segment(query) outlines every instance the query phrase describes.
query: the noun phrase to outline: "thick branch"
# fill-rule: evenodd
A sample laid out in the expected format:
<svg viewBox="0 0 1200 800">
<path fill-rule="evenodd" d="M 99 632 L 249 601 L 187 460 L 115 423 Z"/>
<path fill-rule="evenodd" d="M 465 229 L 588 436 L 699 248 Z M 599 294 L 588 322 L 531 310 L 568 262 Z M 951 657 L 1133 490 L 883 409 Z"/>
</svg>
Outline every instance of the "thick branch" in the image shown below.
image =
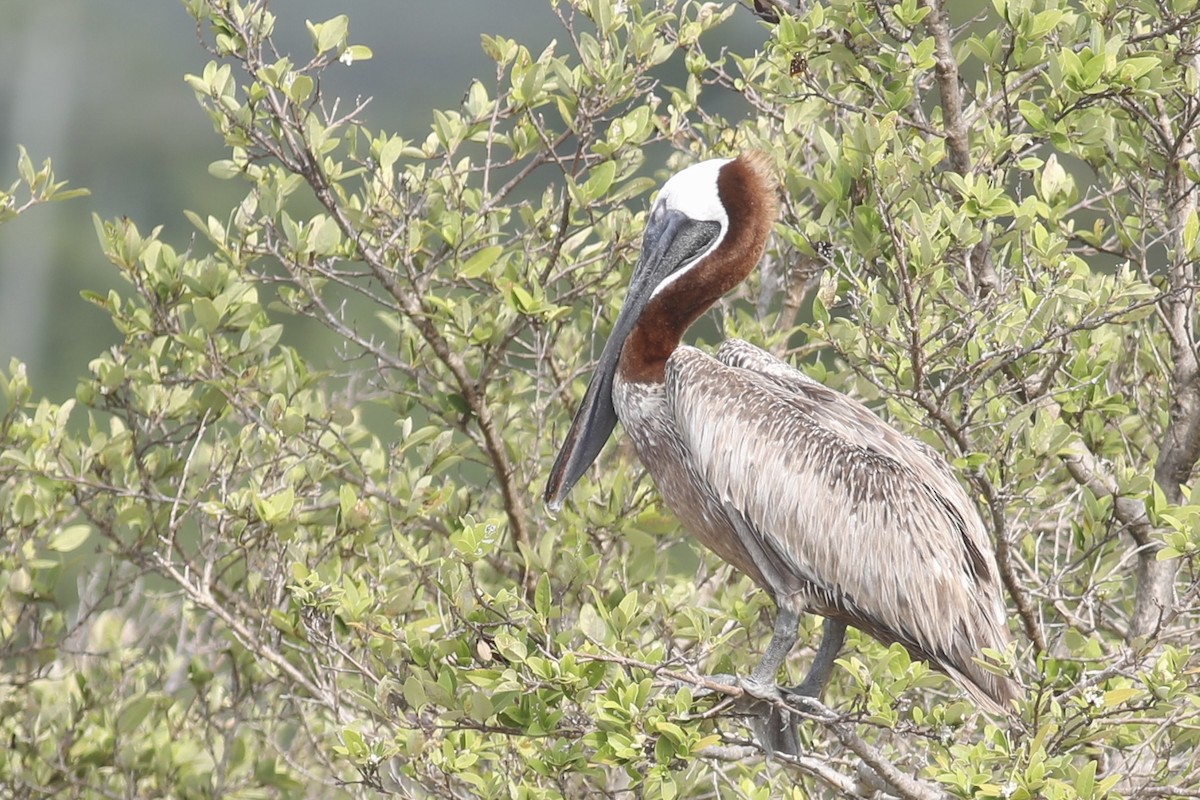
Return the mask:
<svg viewBox="0 0 1200 800">
<path fill-rule="evenodd" d="M 1142 501 L 1120 495 L 1116 479 L 1083 444 L 1077 442 L 1062 457 L 1063 462 L 1074 479 L 1098 498 L 1110 497 L 1112 501 L 1114 517 L 1125 527 L 1137 547 L 1137 565 L 1135 571 L 1135 607 L 1126 635 L 1130 642 L 1154 634 L 1164 614 L 1171 610 L 1174 580 L 1177 568 L 1174 561 L 1159 561 L 1157 556 L 1160 546 L 1152 534 L 1154 529 Z M 1163 484 L 1156 469 L 1156 475 L 1170 503 L 1182 501 L 1178 483 L 1174 484 L 1172 494 L 1167 493 L 1167 485 Z"/>
<path fill-rule="evenodd" d="M 1064 464 L 1076 482 L 1085 487 L 1097 498 L 1112 498 L 1114 517 L 1126 527 L 1137 544 L 1149 542 L 1152 526 L 1143 503 L 1136 499 L 1120 495 L 1116 479 L 1097 460 L 1094 454 L 1080 442 L 1074 442 L 1061 457 Z"/>
<path fill-rule="evenodd" d="M 963 112 L 963 105 L 956 59 L 953 53 L 948 9 L 941 0 L 926 0 L 925 5 L 931 10 L 926 18 L 928 31 L 935 44 L 935 74 L 939 88 L 943 118 L 944 136 L 948 146 L 951 170 L 965 176 L 971 168 L 966 122 Z"/>
<path fill-rule="evenodd" d="M 1163 300 L 1163 313 L 1171 346 L 1172 366 L 1169 418 L 1155 467 L 1155 479 L 1169 503 L 1179 504 L 1184 501 L 1182 486 L 1189 482 L 1200 453 L 1200 373 L 1194 337 L 1196 323 L 1195 292 L 1195 263 L 1186 251 L 1183 234 L 1187 219 L 1197 211 L 1196 188 L 1186 175 L 1200 168 L 1200 158 L 1196 153 L 1197 135 L 1194 127 L 1189 126 L 1177 137 L 1173 152 L 1167 152 L 1163 189 L 1163 206 L 1167 215 L 1166 230 L 1170 261 L 1168 275 L 1172 291 Z M 1138 586 L 1130 637 L 1146 636 L 1156 630 L 1163 615 L 1172 609 L 1177 561 L 1158 561 L 1157 548 L 1152 541 L 1139 541 L 1137 576 Z M 1159 125 L 1169 131 L 1196 112 L 1197 99 L 1188 97 L 1186 113 L 1170 113 L 1161 104 L 1158 110 Z M 1200 69 L 1200 54 L 1191 55 L 1192 69 Z"/>
<path fill-rule="evenodd" d="M 857 755 L 891 787 L 895 789 L 898 796 L 907 800 L 943 800 L 949 796 L 933 786 L 910 776 L 890 761 L 876 748 L 857 735 L 848 723 L 831 721 L 825 723 L 834 733 L 842 744 Z"/>
<path fill-rule="evenodd" d="M 338 713 L 338 705 L 313 681 L 280 653 L 259 639 L 242 620 L 232 614 L 215 599 L 207 587 L 192 581 L 167 559 L 156 556 L 158 569 L 178 586 L 197 605 L 221 620 L 240 643 L 257 656 L 271 664 L 312 697 Z"/>
<path fill-rule="evenodd" d="M 930 11 L 926 18 L 926 27 L 935 44 L 935 75 L 939 88 L 943 120 L 943 134 L 946 139 L 951 170 L 964 176 L 970 172 L 971 166 L 967 123 L 963 110 L 963 99 L 956 59 L 953 50 L 948 8 L 943 0 L 924 0 Z M 967 266 L 970 278 L 978 295 L 982 297 L 992 293 L 998 286 L 998 280 L 992 261 L 989 236 L 985 234 L 981 240 L 971 251 Z"/>
<path fill-rule="evenodd" d="M 789 756 L 777 753 L 775 757 L 785 762 L 794 764 L 835 791 L 841 797 L 871 797 L 870 793 L 863 792 L 855 780 L 841 773 L 820 759 L 805 755 Z M 762 756 L 762 749 L 752 745 L 717 745 L 699 749 L 695 754 L 699 758 L 717 761 L 740 762 L 748 761 Z"/>
</svg>

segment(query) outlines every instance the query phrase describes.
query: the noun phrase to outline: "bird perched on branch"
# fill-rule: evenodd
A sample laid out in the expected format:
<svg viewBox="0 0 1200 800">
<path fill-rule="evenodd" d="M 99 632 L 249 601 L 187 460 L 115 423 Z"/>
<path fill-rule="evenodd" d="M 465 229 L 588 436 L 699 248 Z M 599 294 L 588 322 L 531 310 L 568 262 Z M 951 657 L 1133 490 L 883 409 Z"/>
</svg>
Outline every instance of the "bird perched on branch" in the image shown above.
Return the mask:
<svg viewBox="0 0 1200 800">
<path fill-rule="evenodd" d="M 753 696 L 772 702 L 789 694 L 819 697 L 850 624 L 885 643 L 897 642 L 956 681 L 980 706 L 1002 712 L 1019 693 L 1016 682 L 977 663 L 984 648 L 1003 651 L 1010 640 L 994 549 L 977 510 L 941 456 L 886 424 L 860 402 L 820 384 L 762 350 L 738 340 L 725 341 L 715 357 L 679 342 L 689 326 L 723 295 L 743 280 L 761 259 L 778 212 L 776 185 L 765 157 L 755 154 L 700 162 L 669 178 L 653 205 L 627 295 L 552 471 L 544 496 L 551 509 L 559 507 L 620 422 L 668 506 L 704 545 L 755 581 L 778 606 L 773 635 L 758 665 L 741 685 Z M 800 613 L 808 611 L 825 617 L 823 637 L 807 679 L 781 694 L 775 676 L 796 641 Z M 774 706 L 754 727 L 766 750 L 796 752 L 794 723 Z"/>
</svg>

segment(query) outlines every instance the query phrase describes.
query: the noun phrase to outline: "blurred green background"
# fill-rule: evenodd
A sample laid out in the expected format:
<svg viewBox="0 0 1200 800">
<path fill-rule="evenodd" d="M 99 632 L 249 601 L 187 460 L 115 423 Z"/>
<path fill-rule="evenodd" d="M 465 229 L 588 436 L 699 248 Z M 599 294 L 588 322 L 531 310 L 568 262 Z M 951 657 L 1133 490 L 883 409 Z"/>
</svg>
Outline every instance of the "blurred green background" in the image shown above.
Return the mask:
<svg viewBox="0 0 1200 800">
<path fill-rule="evenodd" d="M 76 378 L 86 373 L 88 361 L 118 338 L 107 316 L 78 297 L 82 288 L 104 291 L 121 283 L 100 253 L 90 216 L 129 217 L 144 231 L 163 224 L 166 241 L 185 247 L 192 231 L 181 210 L 224 215 L 245 191 L 238 182 L 221 182 L 207 174 L 207 164 L 224 156 L 219 140 L 182 78 L 187 73 L 199 73 L 210 58 L 200 45 L 193 22 L 183 6 L 169 0 L 6 0 L 0 21 L 0 183 L 6 186 L 16 179 L 17 144 L 25 145 L 36 164 L 51 157 L 59 179 L 91 190 L 92 196 L 40 207 L 0 229 L 0 368 L 14 355 L 27 363 L 36 394 L 62 400 L 73 395 Z M 537 52 L 562 31 L 546 0 L 430 2 L 371 0 L 280 0 L 272 4 L 280 40 L 301 63 L 312 51 L 304 20 L 319 21 L 345 12 L 351 18 L 351 40 L 373 48 L 374 60 L 330 71 L 326 86 L 345 98 L 373 97 L 365 117 L 369 125 L 421 139 L 428 133 L 431 108 L 456 105 L 475 75 L 489 83 L 495 69 L 480 48 L 480 33 L 496 33 L 517 39 Z"/>
</svg>

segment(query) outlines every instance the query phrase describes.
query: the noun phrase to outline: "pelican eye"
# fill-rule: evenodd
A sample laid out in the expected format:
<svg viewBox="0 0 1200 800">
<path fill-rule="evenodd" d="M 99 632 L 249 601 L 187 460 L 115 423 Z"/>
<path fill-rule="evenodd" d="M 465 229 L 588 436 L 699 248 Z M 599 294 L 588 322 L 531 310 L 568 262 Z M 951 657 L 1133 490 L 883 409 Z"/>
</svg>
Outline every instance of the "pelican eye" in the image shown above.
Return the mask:
<svg viewBox="0 0 1200 800">
<path fill-rule="evenodd" d="M 720 222 L 689 220 L 679 228 L 667 251 L 666 260 L 675 265 L 677 269 L 692 262 L 712 247 L 720 235 L 722 226 Z"/>
</svg>

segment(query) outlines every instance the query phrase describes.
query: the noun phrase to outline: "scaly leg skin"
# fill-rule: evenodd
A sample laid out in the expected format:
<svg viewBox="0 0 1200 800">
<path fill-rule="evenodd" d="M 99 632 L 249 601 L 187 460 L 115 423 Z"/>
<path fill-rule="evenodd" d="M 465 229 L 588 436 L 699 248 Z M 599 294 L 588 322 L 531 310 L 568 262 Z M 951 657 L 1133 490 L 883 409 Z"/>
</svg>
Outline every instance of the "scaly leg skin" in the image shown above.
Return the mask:
<svg viewBox="0 0 1200 800">
<path fill-rule="evenodd" d="M 742 688 L 750 698 L 774 702 L 782 698 L 774 678 L 798 638 L 798 614 L 793 610 L 780 609 L 777 614 L 772 638 L 760 662 L 748 678 L 740 680 L 733 676 L 722 674 L 708 677 L 712 681 Z"/>
<path fill-rule="evenodd" d="M 790 714 L 778 708 L 777 703 L 782 697 L 775 681 L 779 670 L 798 637 L 798 615 L 795 610 L 779 607 L 772 637 L 759 664 L 741 684 L 748 695 L 770 703 L 765 711 L 751 718 L 750 725 L 756 739 L 769 757 L 778 752 L 795 755 L 799 750 L 795 723 Z"/>
<path fill-rule="evenodd" d="M 758 699 L 773 701 L 779 699 L 780 695 L 775 680 L 779 670 L 798 638 L 798 614 L 795 610 L 781 607 L 777 613 L 772 637 L 759 663 L 748 678 L 742 681 L 742 688 L 750 695 Z"/>
<path fill-rule="evenodd" d="M 769 757 L 777 752 L 798 756 L 797 721 L 792 714 L 779 708 L 774 701 L 791 697 L 819 697 L 829 679 L 835 660 L 844 640 L 845 623 L 826 618 L 823 629 L 823 636 L 807 677 L 799 686 L 781 689 L 774 684 L 774 676 L 797 638 L 798 617 L 795 612 L 780 610 L 776 620 L 774 635 L 761 662 L 742 686 L 749 694 L 772 703 L 766 713 L 751 720 L 751 726 L 756 738 Z"/>
<path fill-rule="evenodd" d="M 801 684 L 782 690 L 785 699 L 789 696 L 799 696 L 819 699 L 830 677 L 835 661 L 844 641 L 846 626 L 844 622 L 826 618 L 823 627 L 823 636 L 806 678 Z"/>
</svg>

